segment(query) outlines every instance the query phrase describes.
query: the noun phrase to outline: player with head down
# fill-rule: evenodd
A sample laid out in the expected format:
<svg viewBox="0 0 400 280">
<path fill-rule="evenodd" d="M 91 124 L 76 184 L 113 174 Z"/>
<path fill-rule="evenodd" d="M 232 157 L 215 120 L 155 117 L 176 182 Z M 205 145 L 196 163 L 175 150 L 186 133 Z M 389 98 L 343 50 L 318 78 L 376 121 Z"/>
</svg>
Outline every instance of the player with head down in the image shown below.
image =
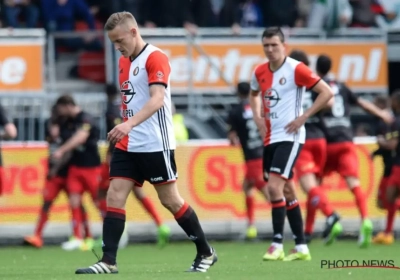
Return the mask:
<svg viewBox="0 0 400 280">
<path fill-rule="evenodd" d="M 264 139 L 264 147 L 263 166 L 272 206 L 273 242 L 264 256 L 264 260 L 310 260 L 311 256 L 304 235 L 303 222 L 299 204 L 295 195 L 293 183 L 293 167 L 305 141 L 305 131 L 304 124 L 308 118 L 312 116 L 325 107 L 333 95 L 330 87 L 309 69 L 305 64 L 286 56 L 286 52 L 284 35 L 281 29 L 276 27 L 272 27 L 265 30 L 262 36 L 262 45 L 269 62 L 259 65 L 254 71 L 251 82 L 251 94 L 250 101 L 255 121 Z M 295 248 L 286 258 L 283 249 L 283 232 L 286 214 L 295 239 Z M 303 112 L 303 95 L 306 89 L 313 89 L 318 95 L 313 104 L 307 111 Z M 261 103 L 263 104 L 264 119 L 261 114 Z M 288 190 L 285 196 L 284 189 Z"/>
<path fill-rule="evenodd" d="M 103 274 L 118 273 L 116 258 L 119 241 L 124 230 L 126 217 L 125 212 L 126 201 L 133 188 L 143 186 L 145 181 L 149 181 L 154 187 L 163 206 L 169 210 L 183 230 L 196 246 L 197 254 L 188 272 L 206 272 L 217 260 L 216 251 L 209 245 L 195 212 L 180 195 L 177 186 L 177 171 L 174 154 L 176 146 L 172 121 L 170 78 L 171 70 L 167 55 L 156 47 L 145 42 L 141 36 L 136 20 L 131 13 L 127 12 L 113 13 L 104 26 L 108 36 L 116 48 L 122 55 L 119 61 L 119 74 L 120 90 L 122 94 L 122 112 L 123 122 L 112 129 L 108 135 L 108 140 L 116 144 L 110 164 L 110 186 L 107 193 L 107 212 L 103 224 L 103 256 L 96 264 L 76 270 L 76 274 Z"/>
</svg>

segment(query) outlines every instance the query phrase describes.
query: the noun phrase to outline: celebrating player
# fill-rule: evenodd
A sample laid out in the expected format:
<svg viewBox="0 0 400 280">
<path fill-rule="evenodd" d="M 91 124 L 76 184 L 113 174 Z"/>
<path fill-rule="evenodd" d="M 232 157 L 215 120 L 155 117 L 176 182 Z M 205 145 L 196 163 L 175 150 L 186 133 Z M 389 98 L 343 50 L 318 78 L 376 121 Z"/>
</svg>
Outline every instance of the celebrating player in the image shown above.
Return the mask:
<svg viewBox="0 0 400 280">
<path fill-rule="evenodd" d="M 265 176 L 268 181 L 267 185 L 272 206 L 273 242 L 265 255 L 263 260 L 311 260 L 311 255 L 305 241 L 302 218 L 299 204 L 295 197 L 293 183 L 289 181 L 293 178 L 293 167 L 305 140 L 305 133 L 304 122 L 310 117 L 326 106 L 333 95 L 329 86 L 316 75 L 304 64 L 285 55 L 285 45 L 284 36 L 280 28 L 273 27 L 265 30 L 262 36 L 262 44 L 266 55 L 269 61 L 256 68 L 251 81 L 251 94 L 250 103 L 254 114 L 253 116 L 260 131 L 264 138 L 264 144 L 263 167 Z M 295 249 L 286 257 L 284 257 L 283 244 L 283 232 L 286 213 L 296 242 Z M 318 95 L 313 104 L 307 111 L 303 112 L 302 96 L 306 88 L 314 90 Z M 260 91 L 264 110 L 264 118 L 261 117 L 261 107 L 259 95 Z M 291 191 L 292 195 L 284 195 L 284 188 Z"/>
<path fill-rule="evenodd" d="M 59 160 L 54 160 L 52 157 L 52 153 L 64 142 L 72 136 L 74 132 L 73 128 L 67 126 L 59 125 L 66 120 L 59 117 L 55 106 L 53 106 L 51 118 L 48 120 L 46 141 L 49 143 L 49 151 L 48 170 L 43 191 L 43 203 L 39 213 L 39 217 L 35 229 L 34 235 L 28 236 L 24 238 L 24 242 L 37 248 L 41 248 L 43 245 L 43 237 L 42 239 L 43 230 L 47 223 L 49 217 L 49 213 L 53 203 L 56 199 L 61 191 L 67 192 L 66 181 L 69 165 L 72 153 L 65 154 L 63 158 Z M 87 220 L 83 219 L 83 224 L 86 236 L 90 236 L 90 232 L 88 228 Z M 81 205 L 81 209 L 84 213 L 83 215 L 86 213 L 85 209 Z"/>
<path fill-rule="evenodd" d="M 74 134 L 52 154 L 54 160 L 59 160 L 64 157 L 67 153 L 72 152 L 72 156 L 66 182 L 68 190 L 73 222 L 73 233 L 74 237 L 61 245 L 64 250 L 91 249 L 95 243 L 91 237 L 86 238 L 84 243 L 81 229 L 81 225 L 84 217 L 80 208 L 82 201 L 82 195 L 86 190 L 90 194 L 94 202 L 97 204 L 98 190 L 100 180 L 100 157 L 97 144 L 100 132 L 98 126 L 90 115 L 83 111 L 76 104 L 73 98 L 68 95 L 63 95 L 57 99 L 56 104 L 57 111 L 60 116 L 68 119 L 63 125 L 74 129 Z"/>
<path fill-rule="evenodd" d="M 2 130 L 0 133 L 0 139 L 10 140 L 16 138 L 17 136 L 17 130 L 14 124 L 7 118 L 6 113 L 3 107 L 0 104 L 0 126 L 2 126 Z M 0 153 L 0 196 L 2 195 L 3 189 L 3 183 L 4 173 L 2 165 L 2 158 Z"/>
<path fill-rule="evenodd" d="M 237 87 L 237 93 L 240 99 L 240 103 L 233 107 L 229 114 L 227 122 L 229 127 L 228 137 L 232 145 L 240 144 L 241 146 L 246 163 L 246 170 L 245 177 L 243 181 L 243 190 L 245 194 L 248 225 L 246 235 L 248 239 L 253 239 L 257 237 L 257 229 L 254 225 L 254 205 L 253 188 L 256 187 L 268 201 L 268 192 L 263 177 L 262 157 L 263 151 L 263 142 L 258 131 L 256 123 L 254 122 L 253 115 L 249 102 L 250 84 L 245 82 L 240 82 Z"/>
<path fill-rule="evenodd" d="M 296 174 L 298 178 L 303 191 L 307 194 L 307 210 L 305 230 L 305 237 L 308 244 L 311 240 L 317 209 L 320 209 L 323 214 L 328 218 L 323 233 L 323 237 L 328 244 L 335 240 L 336 235 L 341 232 L 341 225 L 336 226 L 337 230 L 332 232 L 333 226 L 339 221 L 339 217 L 334 211 L 328 200 L 327 196 L 320 186 L 322 176 L 326 161 L 327 145 L 324 133 L 321 124 L 320 111 L 316 115 L 308 119 L 305 124 L 306 136 L 306 140 L 297 160 L 295 167 Z M 303 106 L 304 111 L 311 107 L 317 96 L 316 93 L 307 90 L 304 95 Z M 290 53 L 290 57 L 302 62 L 309 67 L 309 61 L 306 53 L 300 50 L 295 50 Z M 327 108 L 332 107 L 333 101 L 333 97 L 329 102 Z"/>
<path fill-rule="evenodd" d="M 89 267 L 76 270 L 76 274 L 93 274 L 118 273 L 116 258 L 119 240 L 124 230 L 125 222 L 125 210 L 126 200 L 133 188 L 142 186 L 145 180 L 154 185 L 161 203 L 173 214 L 178 223 L 188 236 L 196 245 L 197 254 L 188 272 L 205 272 L 218 260 L 215 250 L 209 245 L 195 212 L 181 197 L 177 188 L 177 170 L 175 162 L 174 153 L 176 146 L 172 122 L 170 83 L 170 66 L 167 56 L 159 49 L 152 45 L 145 43 L 141 36 L 136 20 L 130 12 L 113 13 L 104 26 L 109 38 L 122 55 L 119 61 L 119 73 L 120 89 L 123 96 L 122 105 L 123 123 L 114 127 L 108 134 L 108 140 L 116 144 L 110 164 L 110 185 L 107 195 L 107 213 L 103 223 L 103 255 L 100 261 Z"/>
<path fill-rule="evenodd" d="M 394 243 L 393 228 L 396 211 L 399 208 L 396 199 L 400 193 L 399 171 L 400 161 L 400 145 L 398 140 L 400 128 L 400 120 L 399 116 L 400 110 L 400 91 L 395 91 L 392 95 L 392 106 L 395 113 L 397 115 L 396 120 L 393 124 L 389 125 L 382 123 L 379 124 L 378 141 L 379 149 L 373 153 L 376 155 L 381 155 L 384 163 L 384 173 L 379 186 L 378 197 L 378 207 L 387 210 L 387 214 L 386 227 L 384 232 L 380 232 L 374 237 L 373 242 L 379 244 L 383 244 L 388 245 Z M 387 100 L 382 97 L 376 101 L 378 101 L 377 105 L 383 109 L 387 109 L 388 105 Z"/>
<path fill-rule="evenodd" d="M 151 200 L 140 187 L 133 188 L 133 193 L 138 200 L 153 219 L 158 228 L 158 245 L 161 247 L 167 244 L 170 234 L 170 230 L 168 226 L 163 224 L 162 219 L 154 206 L 153 202 Z M 122 123 L 121 114 L 121 103 L 120 94 L 117 88 L 113 85 L 107 85 L 106 90 L 108 97 L 107 109 L 106 114 L 107 132 L 111 131 L 116 125 Z M 110 183 L 109 178 L 109 164 L 111 160 L 112 152 L 114 148 L 114 144 L 110 143 L 107 151 L 106 160 L 102 167 L 102 180 L 99 191 L 99 203 L 106 205 L 106 194 Z"/>
<path fill-rule="evenodd" d="M 328 79 L 327 76 L 331 68 L 331 59 L 325 55 L 320 55 L 317 60 L 316 69 L 319 76 L 325 79 L 334 91 L 334 103 L 331 110 L 322 112 L 324 130 L 327 141 L 327 162 L 325 170 L 326 175 L 335 170 L 346 182 L 348 187 L 354 195 L 357 206 L 362 220 L 359 237 L 359 245 L 364 248 L 370 246 L 373 227 L 372 222 L 368 219 L 367 206 L 367 200 L 363 191 L 360 185 L 358 166 L 358 158 L 356 152 L 356 148 L 353 142 L 353 135 L 350 118 L 350 105 L 358 105 L 366 111 L 378 117 L 387 122 L 391 122 L 392 118 L 391 114 L 378 108 L 372 103 L 357 97 L 354 93 L 343 84 L 336 81 Z M 334 231 L 338 227 L 333 227 Z"/>
</svg>

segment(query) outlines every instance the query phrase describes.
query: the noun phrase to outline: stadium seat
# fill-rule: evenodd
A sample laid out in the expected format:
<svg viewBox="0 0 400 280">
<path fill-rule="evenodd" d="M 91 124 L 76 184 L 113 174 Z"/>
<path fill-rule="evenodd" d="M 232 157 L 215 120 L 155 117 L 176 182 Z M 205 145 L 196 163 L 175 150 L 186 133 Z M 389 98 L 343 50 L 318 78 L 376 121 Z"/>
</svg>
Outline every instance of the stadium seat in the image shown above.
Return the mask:
<svg viewBox="0 0 400 280">
<path fill-rule="evenodd" d="M 83 52 L 79 55 L 78 66 L 78 75 L 80 78 L 100 83 L 105 83 L 106 78 L 105 73 L 105 57 L 104 52 Z"/>
</svg>

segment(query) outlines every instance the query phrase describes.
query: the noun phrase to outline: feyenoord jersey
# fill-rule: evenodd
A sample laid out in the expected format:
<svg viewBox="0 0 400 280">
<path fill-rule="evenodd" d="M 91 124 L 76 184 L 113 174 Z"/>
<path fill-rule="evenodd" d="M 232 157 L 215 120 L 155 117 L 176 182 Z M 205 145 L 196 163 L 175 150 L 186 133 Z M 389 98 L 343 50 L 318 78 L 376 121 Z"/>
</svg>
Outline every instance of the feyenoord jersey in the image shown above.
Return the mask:
<svg viewBox="0 0 400 280">
<path fill-rule="evenodd" d="M 251 85 L 251 90 L 261 92 L 267 133 L 264 141 L 264 145 L 268 145 L 273 143 L 287 141 L 305 143 L 305 129 L 303 125 L 296 134 L 287 134 L 285 127 L 287 125 L 298 117 L 303 113 L 303 94 L 306 89 L 312 89 L 321 79 L 315 74 L 304 64 L 287 56 L 281 67 L 273 72 L 270 68 L 269 62 L 259 65 L 255 70 L 252 76 Z"/>
<path fill-rule="evenodd" d="M 167 56 L 158 48 L 148 43 L 135 59 L 121 57 L 119 61 L 119 79 L 122 103 L 122 113 L 123 121 L 126 121 L 140 111 L 150 99 L 150 86 L 154 84 L 159 84 L 165 86 L 164 105 L 159 110 L 148 119 L 132 129 L 127 136 L 117 143 L 116 148 L 131 152 L 153 152 L 171 150 L 176 149 L 176 143 L 173 128 L 171 105 L 170 80 L 171 67 Z"/>
</svg>

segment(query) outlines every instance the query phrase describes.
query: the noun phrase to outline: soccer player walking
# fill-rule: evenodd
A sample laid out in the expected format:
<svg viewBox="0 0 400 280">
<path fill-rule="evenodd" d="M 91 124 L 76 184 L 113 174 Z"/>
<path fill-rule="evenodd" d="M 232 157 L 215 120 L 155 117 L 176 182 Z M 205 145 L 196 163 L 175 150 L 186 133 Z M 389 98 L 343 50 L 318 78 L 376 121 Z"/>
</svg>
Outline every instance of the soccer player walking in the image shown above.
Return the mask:
<svg viewBox="0 0 400 280">
<path fill-rule="evenodd" d="M 114 127 L 108 134 L 108 141 L 117 143 L 114 149 L 110 165 L 110 185 L 107 195 L 107 212 L 103 224 L 103 255 L 100 261 L 89 267 L 76 270 L 76 274 L 101 274 L 118 273 L 116 261 L 119 240 L 124 230 L 125 222 L 125 210 L 126 200 L 133 188 L 142 186 L 145 180 L 154 185 L 161 203 L 173 214 L 177 222 L 196 246 L 197 254 L 188 272 L 205 272 L 218 260 L 215 250 L 209 245 L 195 212 L 184 200 L 180 195 L 176 185 L 177 171 L 174 155 L 176 146 L 172 122 L 170 82 L 171 68 L 166 54 L 155 46 L 145 43 L 141 36 L 136 20 L 131 13 L 125 12 L 113 13 L 104 26 L 115 47 L 122 55 L 119 61 L 119 79 L 122 98 L 123 123 Z"/>
<path fill-rule="evenodd" d="M 273 27 L 265 30 L 262 36 L 262 45 L 269 62 L 262 64 L 256 68 L 251 80 L 251 94 L 250 101 L 255 121 L 264 139 L 264 149 L 263 164 L 264 174 L 268 183 L 269 194 L 272 206 L 273 242 L 264 256 L 264 260 L 310 260 L 311 256 L 304 237 L 303 222 L 299 204 L 294 193 L 294 188 L 291 180 L 293 176 L 293 168 L 302 146 L 305 141 L 305 133 L 304 122 L 310 117 L 326 106 L 333 94 L 329 86 L 310 70 L 306 65 L 286 56 L 284 34 L 280 28 Z M 283 232 L 286 213 L 295 239 L 295 248 L 286 258 L 283 249 Z M 303 112 L 303 101 L 302 96 L 306 89 L 311 89 L 319 95 L 313 104 L 307 111 Z M 261 101 L 263 106 L 264 119 L 261 116 Z M 287 191 L 284 196 L 284 187 Z"/>
</svg>

